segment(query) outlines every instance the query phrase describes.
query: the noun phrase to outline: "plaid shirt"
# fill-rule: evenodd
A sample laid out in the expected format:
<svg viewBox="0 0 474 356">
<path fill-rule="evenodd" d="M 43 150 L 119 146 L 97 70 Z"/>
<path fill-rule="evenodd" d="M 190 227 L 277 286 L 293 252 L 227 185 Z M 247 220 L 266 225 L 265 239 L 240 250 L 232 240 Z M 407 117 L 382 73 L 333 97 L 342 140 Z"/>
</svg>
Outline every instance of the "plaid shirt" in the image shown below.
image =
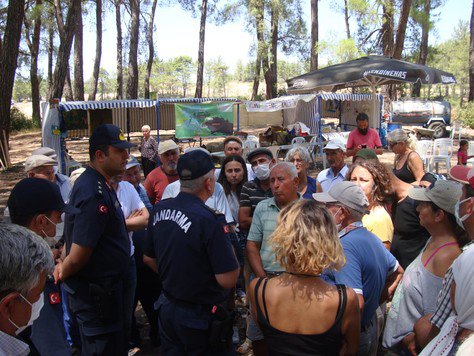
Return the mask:
<svg viewBox="0 0 474 356">
<path fill-rule="evenodd" d="M 453 274 L 451 266 L 447 271 L 444 278 L 442 290 L 439 292 L 437 301 L 436 310 L 430 320 L 431 324 L 435 325 L 439 329 L 441 329 L 446 320 L 450 317 L 453 313 L 450 297 L 450 291 L 452 283 L 454 279 Z M 472 245 L 472 241 L 463 247 L 463 252 Z"/>
<path fill-rule="evenodd" d="M 30 350 L 28 345 L 22 341 L 12 336 L 0 331 L 0 355 L 7 355 L 24 356 L 28 355 Z"/>
<path fill-rule="evenodd" d="M 140 198 L 150 213 L 153 208 L 153 207 L 150 202 L 145 189 L 142 185 L 143 184 L 139 184 L 136 188 Z"/>
<path fill-rule="evenodd" d="M 158 145 L 156 140 L 151 136 L 150 136 L 148 140 L 142 139 L 140 150 L 141 154 L 141 156 L 146 158 L 155 162 L 157 162 L 158 154 Z"/>
</svg>

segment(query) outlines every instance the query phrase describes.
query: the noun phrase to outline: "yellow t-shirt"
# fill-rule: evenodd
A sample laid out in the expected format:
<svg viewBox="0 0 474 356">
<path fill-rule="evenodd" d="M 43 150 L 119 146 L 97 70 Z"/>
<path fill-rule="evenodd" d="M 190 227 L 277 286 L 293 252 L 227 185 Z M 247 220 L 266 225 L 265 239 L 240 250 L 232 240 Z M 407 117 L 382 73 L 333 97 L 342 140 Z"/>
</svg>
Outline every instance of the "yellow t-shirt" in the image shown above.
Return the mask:
<svg viewBox="0 0 474 356">
<path fill-rule="evenodd" d="M 393 235 L 394 229 L 392 221 L 390 216 L 383 206 L 376 206 L 371 210 L 369 214 L 364 215 L 362 219 L 363 226 L 368 230 L 378 236 L 382 242 L 392 242 Z"/>
</svg>

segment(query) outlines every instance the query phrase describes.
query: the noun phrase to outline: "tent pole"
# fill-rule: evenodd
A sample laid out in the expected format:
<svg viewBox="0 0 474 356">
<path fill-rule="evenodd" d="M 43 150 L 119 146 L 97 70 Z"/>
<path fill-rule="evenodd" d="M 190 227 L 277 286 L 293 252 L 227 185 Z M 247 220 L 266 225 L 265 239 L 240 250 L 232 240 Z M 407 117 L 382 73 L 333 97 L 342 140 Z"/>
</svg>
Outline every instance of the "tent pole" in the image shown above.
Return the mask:
<svg viewBox="0 0 474 356">
<path fill-rule="evenodd" d="M 240 131 L 240 103 L 237 103 L 237 131 Z"/>
<path fill-rule="evenodd" d="M 160 140 L 160 101 L 158 98 L 156 101 L 155 110 L 156 118 L 157 136 L 157 141 L 159 144 Z"/>
</svg>

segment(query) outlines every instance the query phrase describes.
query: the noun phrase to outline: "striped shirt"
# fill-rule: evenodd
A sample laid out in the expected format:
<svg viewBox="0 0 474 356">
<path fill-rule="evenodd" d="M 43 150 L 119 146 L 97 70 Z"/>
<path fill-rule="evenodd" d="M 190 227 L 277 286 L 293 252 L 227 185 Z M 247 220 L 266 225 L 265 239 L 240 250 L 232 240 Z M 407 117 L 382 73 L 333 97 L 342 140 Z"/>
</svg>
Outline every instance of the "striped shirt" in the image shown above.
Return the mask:
<svg viewBox="0 0 474 356">
<path fill-rule="evenodd" d="M 240 207 L 251 207 L 251 215 L 253 215 L 256 207 L 258 203 L 268 198 L 274 197 L 272 192 L 270 188 L 265 192 L 261 187 L 258 178 L 256 178 L 252 181 L 249 181 L 244 184 L 241 190 L 240 199 Z"/>
<path fill-rule="evenodd" d="M 439 329 L 441 329 L 446 320 L 453 314 L 450 295 L 451 286 L 454 279 L 453 274 L 451 266 L 447 271 L 443 280 L 443 285 L 441 290 L 438 295 L 436 306 L 436 310 L 430 320 L 431 324 L 435 325 Z M 464 251 L 472 246 L 473 242 L 471 241 L 462 248 L 463 252 Z"/>
</svg>

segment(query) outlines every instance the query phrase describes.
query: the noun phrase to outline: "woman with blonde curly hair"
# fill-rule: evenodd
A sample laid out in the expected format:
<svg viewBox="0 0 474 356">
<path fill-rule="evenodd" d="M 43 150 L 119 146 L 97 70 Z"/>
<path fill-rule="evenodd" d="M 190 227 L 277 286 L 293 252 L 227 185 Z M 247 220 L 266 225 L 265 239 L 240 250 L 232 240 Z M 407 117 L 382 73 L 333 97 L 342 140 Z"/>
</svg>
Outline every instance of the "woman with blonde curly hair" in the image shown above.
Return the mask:
<svg viewBox="0 0 474 356">
<path fill-rule="evenodd" d="M 318 205 L 316 201 L 302 199 L 288 206 L 281 211 L 276 229 L 270 238 L 277 259 L 287 272 L 271 279 L 259 278 L 252 281 L 249 289 L 251 308 L 254 318 L 258 323 L 265 337 L 269 355 L 355 355 L 359 346 L 360 316 L 357 298 L 353 290 L 342 285 L 327 284 L 321 277 L 321 273 L 326 269 L 339 270 L 346 262 L 333 218 L 327 209 Z"/>
<path fill-rule="evenodd" d="M 369 209 L 370 213 L 363 216 L 362 221 L 364 227 L 371 232 L 378 236 L 388 250 L 390 250 L 394 229 L 391 217 L 385 208 L 392 191 L 390 175 L 384 165 L 376 161 L 371 160 L 367 160 L 352 164 L 346 176 L 346 180 L 353 182 L 362 188 L 369 202 Z"/>
</svg>

